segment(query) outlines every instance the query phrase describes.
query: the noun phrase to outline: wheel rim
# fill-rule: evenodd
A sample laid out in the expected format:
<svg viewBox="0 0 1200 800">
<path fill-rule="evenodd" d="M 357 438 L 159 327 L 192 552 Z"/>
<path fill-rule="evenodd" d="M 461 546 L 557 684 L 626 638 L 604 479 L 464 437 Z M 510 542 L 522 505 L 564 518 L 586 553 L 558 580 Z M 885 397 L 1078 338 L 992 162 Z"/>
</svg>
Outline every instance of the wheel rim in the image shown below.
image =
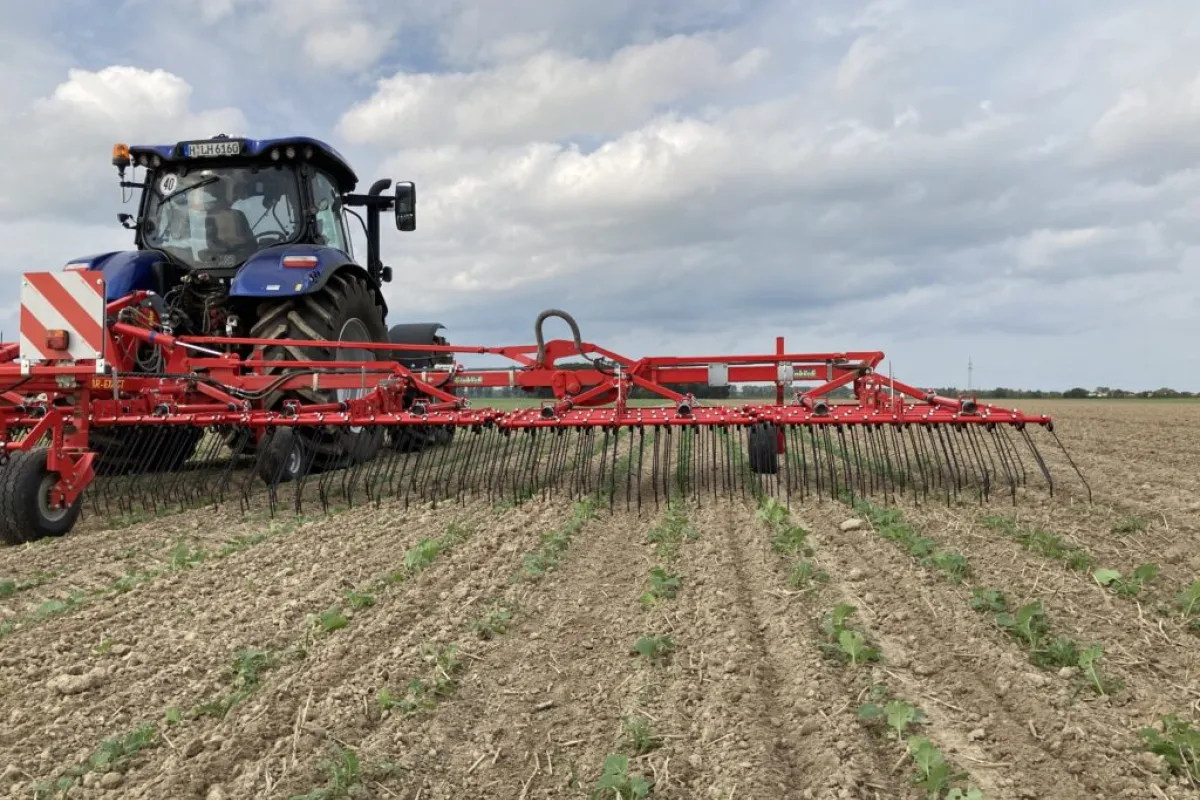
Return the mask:
<svg viewBox="0 0 1200 800">
<path fill-rule="evenodd" d="M 371 338 L 365 324 L 357 318 L 351 318 L 344 323 L 339 333 L 338 341 L 369 342 Z M 372 352 L 364 348 L 342 349 L 337 360 L 374 361 L 375 357 Z M 361 397 L 368 393 L 371 388 L 340 389 L 336 390 L 338 401 L 343 402 Z M 353 435 L 362 432 L 362 426 L 353 426 L 348 429 Z"/>
<path fill-rule="evenodd" d="M 69 506 L 61 508 L 53 508 L 50 504 L 50 494 L 59 477 L 54 473 L 48 473 L 41 479 L 37 495 L 38 509 L 42 518 L 51 523 L 58 522 L 65 518 L 69 512 Z"/>
<path fill-rule="evenodd" d="M 299 476 L 302 470 L 302 453 L 300 444 L 297 441 L 293 446 L 288 455 L 286 467 L 289 476 L 294 478 Z"/>
</svg>

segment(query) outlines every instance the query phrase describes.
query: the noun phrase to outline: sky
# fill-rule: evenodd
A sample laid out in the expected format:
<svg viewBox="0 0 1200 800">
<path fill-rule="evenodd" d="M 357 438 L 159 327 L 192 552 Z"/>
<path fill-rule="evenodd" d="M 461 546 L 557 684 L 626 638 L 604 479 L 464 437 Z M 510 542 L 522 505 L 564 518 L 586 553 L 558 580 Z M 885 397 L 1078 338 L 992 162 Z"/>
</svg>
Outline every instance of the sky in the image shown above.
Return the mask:
<svg viewBox="0 0 1200 800">
<path fill-rule="evenodd" d="M 0 200 L 0 329 L 16 331 L 20 272 L 58 269 L 76 256 L 133 246 L 115 216 L 126 211 L 110 160 L 112 142 L 166 143 L 224 133 L 254 138 L 306 134 L 328 141 L 353 163 L 364 189 L 381 176 L 417 183 L 417 231 L 384 230 L 384 257 L 397 276 L 386 288 L 390 322 L 441 321 L 456 345 L 532 344 L 534 319 L 543 308 L 565 308 L 579 321 L 584 339 L 633 357 L 771 352 L 782 334 L 790 352 L 884 350 L 895 377 L 923 386 L 966 385 L 969 360 L 975 387 L 1200 389 L 1200 3 L 1104 0 L 967 4 L 945 0 L 611 0 L 601 4 L 576 0 L 116 0 L 102 5 L 86 0 L 0 1 L 0 174 L 7 189 Z M 566 326 L 551 320 L 547 336 L 568 336 Z"/>
</svg>

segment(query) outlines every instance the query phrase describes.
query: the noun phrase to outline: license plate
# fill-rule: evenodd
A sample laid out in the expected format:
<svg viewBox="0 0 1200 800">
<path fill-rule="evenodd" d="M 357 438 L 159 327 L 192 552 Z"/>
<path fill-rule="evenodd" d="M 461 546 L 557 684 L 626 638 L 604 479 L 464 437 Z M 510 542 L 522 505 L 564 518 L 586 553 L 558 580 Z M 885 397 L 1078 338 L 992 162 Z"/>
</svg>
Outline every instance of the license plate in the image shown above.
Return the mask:
<svg viewBox="0 0 1200 800">
<path fill-rule="evenodd" d="M 241 154 L 242 143 L 238 141 L 229 141 L 227 142 L 207 142 L 193 143 L 186 145 L 186 155 L 192 158 L 222 156 L 235 156 Z"/>
</svg>

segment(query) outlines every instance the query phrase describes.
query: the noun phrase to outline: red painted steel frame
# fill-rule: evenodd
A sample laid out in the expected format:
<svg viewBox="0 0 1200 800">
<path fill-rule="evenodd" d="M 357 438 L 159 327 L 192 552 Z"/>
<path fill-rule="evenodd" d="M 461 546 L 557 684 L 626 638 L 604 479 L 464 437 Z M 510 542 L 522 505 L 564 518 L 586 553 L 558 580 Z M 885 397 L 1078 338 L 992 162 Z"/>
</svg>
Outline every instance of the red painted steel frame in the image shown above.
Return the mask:
<svg viewBox="0 0 1200 800">
<path fill-rule="evenodd" d="M 787 353 L 781 336 L 772 354 L 629 358 L 587 342 L 580 353 L 572 341 L 548 340 L 541 361 L 536 346 L 399 345 L 350 342 L 322 342 L 322 348 L 367 348 L 382 356 L 407 352 L 500 356 L 513 362 L 513 368 L 467 369 L 456 363 L 434 370 L 411 370 L 394 360 L 287 362 L 298 373 L 284 378 L 259 373 L 259 367 L 280 365 L 254 357 L 263 346 L 312 345 L 312 341 L 170 336 L 139 323 L 137 307 L 146 296 L 141 291 L 108 305 L 105 373 L 98 374 L 96 361 L 19 364 L 17 344 L 0 344 L 0 441 L 5 451 L 27 450 L 50 433 L 48 468 L 61 474 L 57 498 L 71 503 L 92 478 L 94 454 L 87 449 L 89 426 L 159 425 L 242 426 L 260 430 L 268 426 L 391 425 L 494 425 L 514 428 L 661 425 L 740 425 L 765 422 L 787 425 L 894 424 L 1052 424 L 1050 418 L 975 403 L 974 398 L 944 398 L 874 372 L 885 356 L 879 351 Z M 670 387 L 709 382 L 709 365 L 725 365 L 730 383 L 774 383 L 776 404 L 704 405 Z M 510 411 L 473 407 L 454 390 L 473 387 L 551 388 L 556 399 L 543 407 Z M 342 403 L 290 404 L 281 411 L 267 411 L 244 395 L 300 387 L 318 390 L 360 389 L 364 395 Z M 133 351 L 140 344 L 158 348 L 166 361 L 162 375 L 135 375 Z M 626 401 L 635 386 L 673 402 L 674 406 L 638 409 Z M 840 405 L 827 402 L 824 396 L 842 386 L 851 386 L 857 401 Z M 794 390 L 792 404 L 785 404 L 786 368 L 794 382 L 819 384 L 806 391 Z M 594 364 L 582 369 L 557 369 L 558 360 L 582 356 Z M 422 395 L 419 406 L 411 403 L 412 392 Z"/>
</svg>

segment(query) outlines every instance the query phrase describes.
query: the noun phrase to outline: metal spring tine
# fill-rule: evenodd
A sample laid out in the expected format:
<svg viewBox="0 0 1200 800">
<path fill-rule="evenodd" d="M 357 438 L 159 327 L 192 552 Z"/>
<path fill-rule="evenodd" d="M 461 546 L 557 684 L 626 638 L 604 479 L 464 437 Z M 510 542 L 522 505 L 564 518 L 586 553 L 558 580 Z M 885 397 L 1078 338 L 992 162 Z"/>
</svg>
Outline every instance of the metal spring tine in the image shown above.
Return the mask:
<svg viewBox="0 0 1200 800">
<path fill-rule="evenodd" d="M 921 492 L 920 498 L 917 494 L 915 483 L 913 489 L 914 499 L 919 502 L 928 499 L 929 489 L 929 481 L 925 463 L 920 454 L 920 437 L 915 433 L 916 429 L 909 425 L 904 425 L 899 434 L 900 441 L 904 449 L 905 458 L 909 473 L 912 469 L 911 465 L 915 463 L 920 476 Z M 911 458 L 910 455 L 910 443 L 911 445 Z"/>
<path fill-rule="evenodd" d="M 886 481 L 887 477 L 882 455 L 878 450 L 874 434 L 874 425 L 868 424 L 864 426 L 856 426 L 861 428 L 866 461 L 868 467 L 870 496 L 874 497 L 882 494 L 886 501 L 888 494 Z"/>
<path fill-rule="evenodd" d="M 965 448 L 970 457 L 965 459 L 970 463 L 973 473 L 979 483 L 979 498 L 981 506 L 988 497 L 990 486 L 990 477 L 982 455 L 977 449 L 970 430 L 972 426 L 968 424 L 957 428 L 960 450 Z"/>
<path fill-rule="evenodd" d="M 230 456 L 223 466 L 204 487 L 208 497 L 209 504 L 214 508 L 219 508 L 224 498 L 224 493 L 238 462 L 242 457 L 252 441 L 250 436 L 237 436 L 229 446 Z"/>
<path fill-rule="evenodd" d="M 1019 483 L 1022 487 L 1028 485 L 1028 477 L 1025 465 L 1018 449 L 1012 439 L 1009 426 L 998 426 L 997 430 L 999 434 L 998 439 L 1007 452 L 1009 460 L 1014 466 L 1016 471 L 1020 471 Z"/>
<path fill-rule="evenodd" d="M 433 458 L 430 473 L 430 483 L 428 493 L 425 499 L 432 501 L 436 509 L 438 503 L 446 502 L 452 499 L 452 477 L 460 462 L 463 454 L 460 450 L 452 445 L 434 443 L 429 445 Z M 432 428 L 434 434 L 436 438 L 436 428 Z"/>
<path fill-rule="evenodd" d="M 489 472 L 489 468 L 502 443 L 496 429 L 491 426 L 476 425 L 471 427 L 472 438 L 476 440 L 477 446 L 474 461 L 468 474 L 468 485 L 475 491 L 482 493 L 486 491 L 488 487 L 487 481 Z"/>
<path fill-rule="evenodd" d="M 389 497 L 395 499 L 403 496 L 407 497 L 405 487 L 409 478 L 409 470 L 414 459 L 411 450 L 400 447 L 399 439 L 394 437 L 392 446 L 396 455 L 396 461 L 388 477 L 387 493 Z M 407 509 L 407 501 L 404 505 Z"/>
<path fill-rule="evenodd" d="M 967 445 L 967 441 L 963 431 L 964 425 L 952 424 L 947 431 L 947 436 L 962 468 L 964 478 L 963 485 L 964 490 L 974 485 L 978 487 L 982 482 L 978 464 L 971 454 Z M 979 500 L 982 504 L 982 494 Z"/>
<path fill-rule="evenodd" d="M 939 492 L 946 485 L 946 470 L 943 461 L 936 454 L 936 440 L 931 427 L 927 425 L 921 425 L 914 430 L 920 432 L 914 435 L 914 443 L 919 448 L 922 462 L 926 469 L 926 473 L 930 480 L 931 490 Z"/>
<path fill-rule="evenodd" d="M 1035 443 L 1030 436 L 1026 427 L 1021 427 L 1020 431 L 1026 443 L 1033 455 L 1047 483 L 1050 496 L 1054 497 L 1054 490 L 1053 481 L 1048 468 L 1042 456 Z"/>
<path fill-rule="evenodd" d="M 969 478 L 964 458 L 958 448 L 954 435 L 957 426 L 952 425 L 948 428 L 942 425 L 939 429 L 943 436 L 946 448 L 953 460 L 957 477 L 955 487 L 960 492 L 969 486 Z"/>
<path fill-rule="evenodd" d="M 457 487 L 455 493 L 461 504 L 465 504 L 466 494 L 471 491 L 470 482 L 470 474 L 478 458 L 480 439 L 475 426 L 468 429 L 460 427 L 455 433 L 456 446 L 465 449 L 462 458 L 459 463 Z M 468 437 L 464 446 L 462 439 L 464 435 Z"/>
<path fill-rule="evenodd" d="M 848 426 L 858 472 L 860 492 L 863 497 L 876 497 L 879 466 L 871 447 L 869 426 L 852 425 Z"/>
<path fill-rule="evenodd" d="M 689 446 L 689 480 L 692 493 L 692 497 L 698 508 L 701 507 L 701 486 L 703 479 L 702 449 L 700 438 L 701 431 L 699 425 L 688 426 Z"/>
<path fill-rule="evenodd" d="M 367 504 L 373 504 L 377 509 L 380 505 L 382 498 L 378 488 L 379 478 L 392 454 L 386 445 L 387 430 L 383 429 L 379 433 L 383 439 L 380 448 L 373 458 L 363 466 L 363 475 L 362 479 L 364 492 Z"/>
<path fill-rule="evenodd" d="M 824 449 L 824 454 L 827 458 L 830 495 L 832 499 L 837 500 L 840 488 L 839 484 L 837 467 L 838 463 L 831 433 L 831 426 L 824 426 L 822 429 Z"/>
<path fill-rule="evenodd" d="M 894 449 L 895 444 L 891 425 L 882 425 L 876 427 L 872 432 L 872 436 L 883 459 L 884 469 L 884 487 L 890 501 L 894 502 L 898 494 L 902 495 L 905 487 L 905 478 L 900 472 L 899 452 Z"/>
<path fill-rule="evenodd" d="M 1077 465 L 1057 435 L 1056 431 L 1050 426 L 1049 431 L 1066 459 L 1081 481 L 1087 493 L 1089 503 L 1092 502 L 1093 495 L 1090 485 Z"/>
<path fill-rule="evenodd" d="M 997 465 L 997 461 L 994 452 L 991 448 L 989 438 L 986 431 L 977 426 L 973 426 L 971 432 L 974 439 L 977 450 L 981 453 L 987 464 L 987 474 L 989 475 L 990 485 L 994 484 L 996 480 L 1000 478 L 1000 470 Z"/>
<path fill-rule="evenodd" d="M 876 466 L 877 478 L 877 484 L 885 502 L 893 501 L 895 496 L 890 459 L 887 453 L 882 440 L 882 431 L 879 431 L 875 425 L 867 425 L 865 429 L 866 447 L 872 462 Z"/>
<path fill-rule="evenodd" d="M 225 445 L 219 430 L 213 429 L 206 429 L 197 451 L 195 472 L 190 475 L 187 480 L 182 480 L 180 488 L 189 506 L 196 505 L 204 494 L 212 474 L 217 468 L 218 458 Z"/>
<path fill-rule="evenodd" d="M 1003 449 L 994 425 L 986 424 L 983 433 L 979 434 L 983 447 L 987 450 L 989 458 L 992 462 L 998 478 L 1002 473 L 1005 483 L 1008 487 L 1011 499 L 1015 504 L 1017 487 L 1014 473 Z M 996 463 L 999 467 L 995 468 Z"/>
<path fill-rule="evenodd" d="M 917 494 L 917 483 L 914 479 L 913 468 L 913 460 L 910 456 L 906 434 L 910 428 L 906 425 L 902 427 L 890 426 L 889 433 L 892 439 L 892 445 L 897 455 L 897 463 L 903 458 L 903 470 L 905 489 L 911 488 L 914 501 L 919 501 Z"/>
<path fill-rule="evenodd" d="M 940 426 L 932 425 L 927 428 L 933 453 L 941 453 L 942 461 L 938 463 L 942 468 L 943 483 L 946 489 L 946 504 L 951 505 L 951 495 L 952 485 L 956 485 L 957 480 L 946 480 L 946 476 L 953 476 L 953 465 L 948 455 L 945 451 L 945 446 Z"/>
<path fill-rule="evenodd" d="M 614 510 L 616 491 L 616 483 L 618 476 L 618 466 L 620 462 L 620 446 L 621 442 L 620 435 L 621 428 L 615 425 L 613 431 L 613 462 L 610 471 L 610 479 L 608 491 L 609 503 L 609 510 L 612 514 Z"/>
<path fill-rule="evenodd" d="M 967 425 L 965 431 L 967 442 L 976 457 L 982 481 L 982 494 L 981 501 L 987 501 L 990 497 L 994 464 L 989 462 L 989 454 L 982 449 L 980 444 L 976 425 Z"/>
</svg>

